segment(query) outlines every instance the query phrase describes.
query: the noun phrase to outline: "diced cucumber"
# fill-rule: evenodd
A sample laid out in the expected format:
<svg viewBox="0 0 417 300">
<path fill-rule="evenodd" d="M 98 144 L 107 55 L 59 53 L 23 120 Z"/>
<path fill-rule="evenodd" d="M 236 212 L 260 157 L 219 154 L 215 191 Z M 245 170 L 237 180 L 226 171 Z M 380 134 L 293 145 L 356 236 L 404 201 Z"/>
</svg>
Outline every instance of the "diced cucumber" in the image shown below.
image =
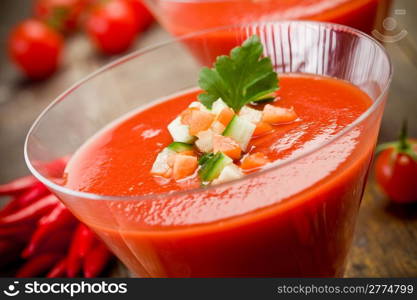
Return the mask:
<svg viewBox="0 0 417 300">
<path fill-rule="evenodd" d="M 178 153 L 181 152 L 191 150 L 193 149 L 193 145 L 181 142 L 172 142 L 167 148 Z"/>
<path fill-rule="evenodd" d="M 234 164 L 230 164 L 225 167 L 220 174 L 219 177 L 212 182 L 214 184 L 218 184 L 238 179 L 243 177 L 243 174 L 240 168 Z"/>
<path fill-rule="evenodd" d="M 229 157 L 221 152 L 218 152 L 212 157 L 207 160 L 199 171 L 199 175 L 203 182 L 211 181 L 217 178 L 225 167 L 233 162 L 233 160 Z"/>
<path fill-rule="evenodd" d="M 194 137 L 189 134 L 189 128 L 188 126 L 181 123 L 181 117 L 179 116 L 171 122 L 168 126 L 168 130 L 170 133 L 174 141 L 186 143 L 192 143 L 195 139 Z"/>
<path fill-rule="evenodd" d="M 198 133 L 197 138 L 198 136 L 197 142 L 196 140 L 195 144 L 200 151 L 205 153 L 214 151 L 213 150 L 213 132 L 210 130 L 206 130 Z"/>
<path fill-rule="evenodd" d="M 255 124 L 261 121 L 262 117 L 262 111 L 251 108 L 247 106 L 243 106 L 245 107 L 242 107 L 239 113 L 239 116 L 244 119 Z"/>
<path fill-rule="evenodd" d="M 198 161 L 199 166 L 200 165 L 203 165 L 210 159 L 214 156 L 214 153 L 206 153 L 202 155 Z"/>
<path fill-rule="evenodd" d="M 242 118 L 235 115 L 228 125 L 223 133 L 224 136 L 228 136 L 234 139 L 241 147 L 242 151 L 246 151 L 247 146 L 254 132 L 256 125 Z"/>
<path fill-rule="evenodd" d="M 223 109 L 228 107 L 228 105 L 221 99 L 217 99 L 212 105 L 212 110 L 211 108 L 212 113 L 216 115 L 220 114 L 220 113 Z"/>
<path fill-rule="evenodd" d="M 170 155 L 175 153 L 175 152 L 167 148 L 164 148 L 157 156 L 152 167 L 151 172 L 153 174 L 163 174 L 167 172 L 169 168 L 168 161 L 168 159 Z"/>
</svg>

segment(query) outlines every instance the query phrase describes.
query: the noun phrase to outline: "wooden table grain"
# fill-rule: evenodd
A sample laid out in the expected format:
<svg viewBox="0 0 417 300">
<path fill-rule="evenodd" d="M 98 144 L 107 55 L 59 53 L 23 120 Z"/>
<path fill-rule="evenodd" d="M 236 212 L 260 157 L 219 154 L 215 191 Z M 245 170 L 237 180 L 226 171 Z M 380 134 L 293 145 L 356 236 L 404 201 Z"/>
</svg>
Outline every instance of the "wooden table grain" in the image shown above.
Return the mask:
<svg viewBox="0 0 417 300">
<path fill-rule="evenodd" d="M 58 73 L 47 81 L 33 83 L 23 79 L 10 64 L 4 52 L 0 52 L 0 183 L 28 173 L 23 158 L 23 146 L 25 135 L 36 117 L 48 103 L 75 82 L 104 64 L 117 57 L 107 58 L 97 54 L 82 34 L 71 37 L 67 42 L 63 63 Z M 402 277 L 417 276 L 417 205 L 400 206 L 392 204 L 378 189 L 371 174 L 362 203 L 353 244 L 349 257 L 346 272 L 346 277 Z M 383 120 L 380 135 L 380 142 L 395 139 L 402 120 L 407 117 L 410 123 L 410 134 L 417 137 L 417 18 L 417 0 L 395 0 L 392 10 L 392 14 L 398 24 L 393 33 L 403 30 L 408 32 L 406 38 L 394 43 L 387 43 L 386 47 L 392 58 L 395 72 L 390 95 Z M 0 17 L 0 49 L 5 49 L 7 35 L 11 25 L 29 14 L 29 1 L 1 0 L 0 5 L 0 13 L 5 14 Z M 169 38 L 169 35 L 156 25 L 139 39 L 134 48 L 141 48 Z M 112 272 L 112 276 L 128 276 L 128 271 L 119 264 Z"/>
</svg>

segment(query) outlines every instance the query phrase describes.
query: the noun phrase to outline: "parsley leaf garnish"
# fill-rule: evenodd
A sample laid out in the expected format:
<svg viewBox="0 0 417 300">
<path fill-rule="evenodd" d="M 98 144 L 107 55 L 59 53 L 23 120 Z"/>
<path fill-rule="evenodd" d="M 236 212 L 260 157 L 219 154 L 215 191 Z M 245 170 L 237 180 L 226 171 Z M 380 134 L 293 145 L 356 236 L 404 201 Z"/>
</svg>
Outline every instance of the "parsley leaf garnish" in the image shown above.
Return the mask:
<svg viewBox="0 0 417 300">
<path fill-rule="evenodd" d="M 220 98 L 230 107 L 238 112 L 245 104 L 262 100 L 269 97 L 272 93 L 278 90 L 278 80 L 277 73 L 273 71 L 272 61 L 269 57 L 262 57 L 263 51 L 263 46 L 258 36 L 254 35 L 249 38 L 239 47 L 232 49 L 229 56 L 218 56 L 212 69 L 205 67 L 201 70 L 199 78 L 199 86 L 206 92 L 199 95 L 198 98 L 207 108 L 211 108 L 213 102 Z"/>
</svg>

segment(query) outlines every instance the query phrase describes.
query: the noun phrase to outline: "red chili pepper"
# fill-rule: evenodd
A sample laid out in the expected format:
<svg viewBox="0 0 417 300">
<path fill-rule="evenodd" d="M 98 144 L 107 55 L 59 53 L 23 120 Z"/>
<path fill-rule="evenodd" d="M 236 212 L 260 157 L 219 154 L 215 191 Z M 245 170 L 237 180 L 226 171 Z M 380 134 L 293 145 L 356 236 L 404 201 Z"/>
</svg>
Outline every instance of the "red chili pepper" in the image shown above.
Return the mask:
<svg viewBox="0 0 417 300">
<path fill-rule="evenodd" d="M 56 262 L 63 258 L 62 254 L 56 253 L 43 253 L 28 260 L 17 272 L 15 276 L 19 278 L 26 277 L 32 277 L 39 276 L 45 273 L 49 269 L 56 264 Z"/>
<path fill-rule="evenodd" d="M 22 252 L 21 257 L 26 258 L 33 257 L 45 252 L 52 252 L 65 253 L 67 252 L 71 242 L 71 238 L 73 235 L 73 229 L 67 229 L 53 232 L 40 243 L 36 248 L 32 249 L 25 248 Z"/>
<path fill-rule="evenodd" d="M 77 276 L 81 268 L 82 257 L 80 256 L 79 249 L 79 245 L 83 238 L 84 225 L 80 223 L 74 233 L 73 237 L 71 241 L 71 245 L 68 253 L 67 270 L 67 276 L 71 278 Z"/>
<path fill-rule="evenodd" d="M 17 196 L 14 196 L 10 201 L 1 208 L 0 213 L 0 217 L 4 216 L 5 215 L 9 214 L 16 211 L 19 207 L 19 200 Z"/>
<path fill-rule="evenodd" d="M 46 276 L 48 278 L 52 278 L 65 277 L 66 273 L 67 263 L 67 258 L 63 258 L 62 260 L 58 261 L 55 265 L 49 272 Z"/>
<path fill-rule="evenodd" d="M 98 276 L 103 270 L 107 264 L 112 254 L 108 249 L 104 243 L 100 242 L 93 248 L 86 256 L 84 260 L 83 271 L 84 269 L 84 276 L 87 278 L 92 278 Z"/>
<path fill-rule="evenodd" d="M 80 257 L 85 257 L 86 255 L 91 249 L 97 240 L 95 233 L 93 231 L 83 224 L 81 224 L 82 229 L 80 231 L 80 239 L 78 243 L 78 252 Z"/>
<path fill-rule="evenodd" d="M 23 191 L 24 190 L 29 188 L 35 184 L 39 182 L 37 180 L 34 176 L 30 175 L 28 176 L 22 177 L 5 184 L 0 185 L 0 195 L 13 195 Z"/>
<path fill-rule="evenodd" d="M 17 198 L 19 202 L 19 207 L 21 208 L 26 206 L 34 202 L 40 198 L 46 195 L 50 194 L 50 192 L 46 187 L 45 185 L 40 182 L 37 182 L 37 183 L 20 195 Z"/>
<path fill-rule="evenodd" d="M 27 225 L 17 224 L 17 225 L 9 227 L 8 226 L 4 226 L 0 227 L 0 239 L 5 238 L 11 237 L 22 233 L 23 232 L 27 231 L 28 226 Z"/>
<path fill-rule="evenodd" d="M 17 224 L 15 223 L 34 221 L 38 220 L 41 216 L 50 211 L 60 202 L 54 195 L 50 195 L 42 198 L 26 207 L 12 214 L 0 218 L 0 226 L 5 224 L 10 225 Z"/>
<path fill-rule="evenodd" d="M 33 226 L 27 226 L 27 224 L 15 224 L 17 225 L 9 226 L 0 226 L 0 239 L 7 239 L 14 242 L 22 242 L 27 243 L 35 229 Z"/>
<path fill-rule="evenodd" d="M 21 277 L 38 276 L 47 273 L 47 277 L 63 277 L 67 275 L 71 277 L 78 276 L 82 267 L 86 277 L 96 277 L 103 270 L 112 253 L 96 237 L 94 233 L 86 226 L 77 222 L 75 218 L 44 185 L 31 176 L 27 177 L 13 181 L 14 185 L 10 184 L 0 185 L 0 193 L 11 194 L 13 198 L 0 212 L 0 267 L 4 266 L 19 259 L 21 255 L 29 258 L 19 270 L 16 276 Z M 61 176 L 67 162 L 68 156 L 45 165 L 46 171 L 52 176 Z M 67 257 L 63 256 L 70 247 Z M 34 181 L 30 184 L 31 177 Z"/>
<path fill-rule="evenodd" d="M 28 245 L 24 251 L 24 257 L 32 255 L 42 244 L 49 236 L 58 231 L 71 228 L 75 224 L 76 220 L 75 218 L 63 204 L 58 203 L 56 207 L 48 214 L 44 216 L 39 220 L 37 229 L 33 234 L 30 241 Z"/>
<path fill-rule="evenodd" d="M 50 193 L 48 189 L 41 183 L 37 182 L 27 189 L 20 193 L 15 194 L 13 198 L 0 212 L 0 217 L 2 217 L 15 212 L 24 207 L 32 203 L 42 197 Z"/>
</svg>

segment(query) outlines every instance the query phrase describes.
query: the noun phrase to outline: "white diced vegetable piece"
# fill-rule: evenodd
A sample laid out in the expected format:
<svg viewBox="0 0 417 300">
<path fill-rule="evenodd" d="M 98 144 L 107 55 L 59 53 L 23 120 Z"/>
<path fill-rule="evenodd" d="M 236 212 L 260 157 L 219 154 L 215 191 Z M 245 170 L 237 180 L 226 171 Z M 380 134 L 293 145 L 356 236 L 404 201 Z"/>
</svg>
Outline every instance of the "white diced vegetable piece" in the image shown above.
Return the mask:
<svg viewBox="0 0 417 300">
<path fill-rule="evenodd" d="M 223 169 L 218 178 L 213 181 L 213 184 L 218 184 L 238 179 L 243 177 L 243 174 L 240 168 L 234 164 L 229 164 Z"/>
<path fill-rule="evenodd" d="M 171 154 L 175 154 L 175 152 L 167 148 L 164 148 L 157 156 L 151 170 L 151 173 L 156 174 L 163 174 L 167 172 L 169 170 L 168 159 Z"/>
<path fill-rule="evenodd" d="M 181 123 L 181 117 L 178 117 L 172 121 L 168 126 L 168 130 L 170 133 L 174 141 L 179 142 L 187 143 L 191 143 L 193 142 L 195 138 L 189 134 L 189 126 L 185 125 Z"/>
<path fill-rule="evenodd" d="M 212 152 L 213 150 L 213 132 L 210 130 L 205 130 L 207 131 L 203 131 L 199 132 L 197 136 L 198 138 L 195 144 L 200 151 L 205 153 Z"/>
<path fill-rule="evenodd" d="M 256 127 L 256 125 L 242 118 L 235 115 L 231 121 L 226 128 L 223 134 L 224 136 L 228 136 L 234 139 L 239 145 L 244 152 L 245 152 L 248 144 L 251 139 Z"/>
<path fill-rule="evenodd" d="M 218 121 L 216 121 L 212 123 L 211 128 L 212 131 L 217 134 L 222 134 L 224 131 L 226 127 L 221 123 Z"/>
<path fill-rule="evenodd" d="M 223 109 L 228 107 L 226 103 L 221 99 L 217 99 L 212 105 L 212 110 L 211 108 L 212 113 L 216 115 L 220 114 L 220 113 Z"/>
<path fill-rule="evenodd" d="M 259 123 L 261 121 L 262 117 L 262 111 L 257 110 L 249 107 L 247 106 L 243 106 L 239 113 L 239 115 L 240 117 L 246 120 L 255 124 Z"/>
<path fill-rule="evenodd" d="M 198 101 L 193 101 L 195 102 L 190 103 L 189 108 L 196 108 L 202 111 L 204 111 L 209 112 L 209 111 L 202 103 Z"/>
</svg>

